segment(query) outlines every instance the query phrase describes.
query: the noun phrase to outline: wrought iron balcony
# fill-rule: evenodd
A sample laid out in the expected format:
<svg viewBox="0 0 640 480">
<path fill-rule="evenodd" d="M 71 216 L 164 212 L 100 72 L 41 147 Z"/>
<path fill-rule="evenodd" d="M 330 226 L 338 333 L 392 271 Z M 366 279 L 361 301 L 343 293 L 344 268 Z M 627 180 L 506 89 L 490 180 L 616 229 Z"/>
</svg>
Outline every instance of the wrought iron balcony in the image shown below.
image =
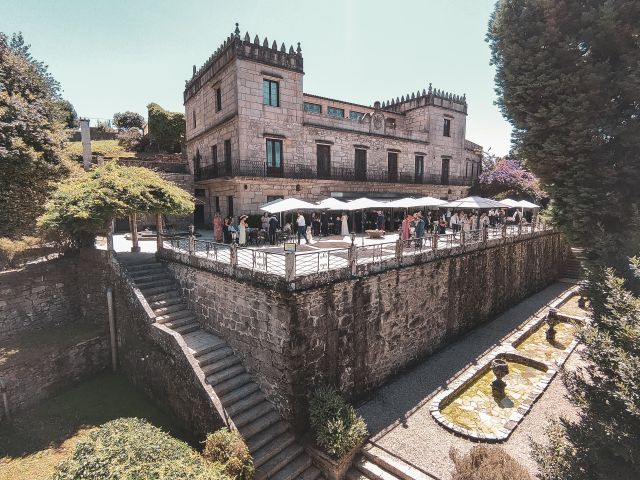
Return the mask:
<svg viewBox="0 0 640 480">
<path fill-rule="evenodd" d="M 326 169 L 318 169 L 317 165 L 285 163 L 279 167 L 273 167 L 259 161 L 237 161 L 233 162 L 222 162 L 197 168 L 195 172 L 195 180 L 198 181 L 235 176 L 266 177 L 297 179 L 317 179 L 343 181 L 357 181 L 410 184 L 463 185 L 472 185 L 472 177 L 446 176 L 439 174 L 420 174 L 413 171 L 404 171 L 400 170 L 396 172 L 380 169 L 367 168 L 363 170 L 347 167 L 336 166 Z"/>
</svg>

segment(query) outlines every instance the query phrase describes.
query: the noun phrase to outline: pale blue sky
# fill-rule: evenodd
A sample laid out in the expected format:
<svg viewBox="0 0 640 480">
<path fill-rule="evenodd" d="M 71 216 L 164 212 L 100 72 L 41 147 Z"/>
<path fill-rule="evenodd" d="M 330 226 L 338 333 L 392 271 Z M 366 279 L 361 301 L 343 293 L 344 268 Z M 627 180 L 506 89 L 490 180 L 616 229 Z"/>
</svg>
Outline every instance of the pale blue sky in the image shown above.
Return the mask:
<svg viewBox="0 0 640 480">
<path fill-rule="evenodd" d="M 245 32 L 289 45 L 301 42 L 305 67 L 304 92 L 370 105 L 376 100 L 385 100 L 426 88 L 431 81 L 434 87 L 458 94 L 466 93 L 469 104 L 466 137 L 499 154 L 508 153 L 511 130 L 494 104 L 494 69 L 489 66 L 489 49 L 484 39 L 494 0 L 325 0 L 321 1 L 287 0 L 182 0 L 112 0 L 108 1 L 44 0 L 0 0 L 0 31 L 8 33 L 21 30 L 32 47 L 33 54 L 48 64 L 52 73 L 62 84 L 65 97 L 73 103 L 79 115 L 95 118 L 111 118 L 115 111 L 134 110 L 146 116 L 146 105 L 153 101 L 170 110 L 183 111 L 182 94 L 185 79 L 190 77 L 193 63 L 200 66 L 234 28 L 237 20 L 243 36 Z"/>
</svg>

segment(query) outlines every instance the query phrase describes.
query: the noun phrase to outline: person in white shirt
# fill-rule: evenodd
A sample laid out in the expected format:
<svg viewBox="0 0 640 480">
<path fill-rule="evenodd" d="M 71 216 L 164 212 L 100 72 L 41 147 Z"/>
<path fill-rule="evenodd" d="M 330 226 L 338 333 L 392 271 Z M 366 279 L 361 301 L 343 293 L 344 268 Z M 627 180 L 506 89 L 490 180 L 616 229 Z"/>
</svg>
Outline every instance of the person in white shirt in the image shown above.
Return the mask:
<svg viewBox="0 0 640 480">
<path fill-rule="evenodd" d="M 306 221 L 302 213 L 298 213 L 297 222 L 298 229 L 297 234 L 297 240 L 299 245 L 301 242 L 301 237 L 304 237 L 306 243 L 308 244 L 309 242 L 306 232 Z"/>
</svg>

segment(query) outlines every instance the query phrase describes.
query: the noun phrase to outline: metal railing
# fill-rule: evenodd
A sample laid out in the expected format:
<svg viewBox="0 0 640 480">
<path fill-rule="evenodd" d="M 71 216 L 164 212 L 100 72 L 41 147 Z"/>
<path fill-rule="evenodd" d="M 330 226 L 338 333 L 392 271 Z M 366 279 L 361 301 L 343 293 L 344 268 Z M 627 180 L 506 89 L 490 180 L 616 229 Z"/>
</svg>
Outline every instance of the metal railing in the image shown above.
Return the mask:
<svg viewBox="0 0 640 480">
<path fill-rule="evenodd" d="M 201 240 L 194 237 L 162 237 L 162 248 L 176 252 L 185 253 L 219 263 L 281 277 L 288 281 L 314 274 L 343 269 L 350 269 L 353 274 L 358 266 L 380 264 L 386 261 L 400 261 L 427 252 L 431 252 L 446 256 L 448 250 L 461 247 L 482 245 L 491 240 L 520 236 L 550 230 L 543 223 L 533 224 L 505 225 L 443 234 L 427 233 L 422 237 L 363 245 L 354 244 L 345 248 L 298 252 L 287 252 L 218 243 L 210 240 Z"/>
<path fill-rule="evenodd" d="M 299 179 L 326 179 L 344 181 L 362 181 L 388 183 L 419 184 L 464 185 L 471 185 L 474 178 L 453 175 L 443 176 L 439 174 L 428 174 L 402 170 L 394 171 L 372 168 L 361 169 L 339 166 L 318 169 L 316 164 L 310 163 L 295 163 L 283 162 L 279 167 L 273 167 L 262 161 L 245 160 L 232 162 L 222 161 L 197 168 L 195 174 L 196 181 L 235 176 L 269 177 Z"/>
</svg>

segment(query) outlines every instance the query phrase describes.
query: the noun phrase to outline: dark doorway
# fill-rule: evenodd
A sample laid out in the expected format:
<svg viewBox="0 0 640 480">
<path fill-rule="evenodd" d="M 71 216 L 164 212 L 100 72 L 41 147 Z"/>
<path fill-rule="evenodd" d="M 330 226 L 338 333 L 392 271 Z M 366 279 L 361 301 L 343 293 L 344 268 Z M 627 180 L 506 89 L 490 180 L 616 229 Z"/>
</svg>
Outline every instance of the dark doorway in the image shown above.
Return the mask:
<svg viewBox="0 0 640 480">
<path fill-rule="evenodd" d="M 360 180 L 365 181 L 367 177 L 367 151 L 364 149 L 355 149 L 355 180 Z"/>
<path fill-rule="evenodd" d="M 450 159 L 446 158 L 442 158 L 441 179 L 441 184 L 444 185 L 448 185 L 449 183 L 449 173 Z"/>
<path fill-rule="evenodd" d="M 204 205 L 198 204 L 196 204 L 194 212 L 194 226 L 199 227 L 203 227 L 205 224 L 205 216 Z"/>
<path fill-rule="evenodd" d="M 281 177 L 283 172 L 282 144 L 281 140 L 266 139 L 266 172 L 267 176 Z"/>
<path fill-rule="evenodd" d="M 397 182 L 398 178 L 398 154 L 394 152 L 388 152 L 388 178 L 389 182 Z"/>
<path fill-rule="evenodd" d="M 415 183 L 423 183 L 424 173 L 424 156 L 415 156 Z"/>
<path fill-rule="evenodd" d="M 317 177 L 320 179 L 329 179 L 331 175 L 331 158 L 330 145 L 317 144 Z"/>
</svg>

